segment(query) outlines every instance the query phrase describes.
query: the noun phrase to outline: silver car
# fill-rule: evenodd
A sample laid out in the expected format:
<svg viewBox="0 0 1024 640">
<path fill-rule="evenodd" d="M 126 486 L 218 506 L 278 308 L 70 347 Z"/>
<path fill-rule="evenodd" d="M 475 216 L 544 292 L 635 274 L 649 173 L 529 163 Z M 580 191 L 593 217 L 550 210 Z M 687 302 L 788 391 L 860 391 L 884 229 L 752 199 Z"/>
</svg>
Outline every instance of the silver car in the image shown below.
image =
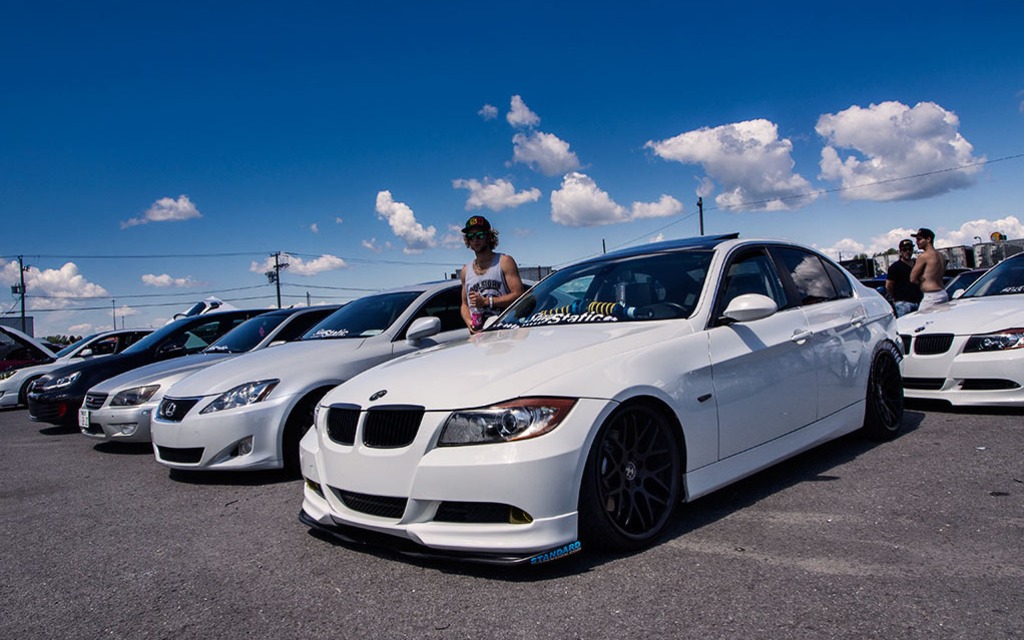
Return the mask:
<svg viewBox="0 0 1024 640">
<path fill-rule="evenodd" d="M 299 338 L 311 327 L 338 309 L 339 305 L 276 310 L 265 313 L 245 321 L 198 354 L 159 362 L 137 368 L 103 381 L 88 391 L 80 418 L 79 425 L 83 434 L 96 439 L 126 442 L 149 442 L 151 417 L 166 391 L 172 384 L 201 369 L 241 354 L 288 342 Z"/>
</svg>

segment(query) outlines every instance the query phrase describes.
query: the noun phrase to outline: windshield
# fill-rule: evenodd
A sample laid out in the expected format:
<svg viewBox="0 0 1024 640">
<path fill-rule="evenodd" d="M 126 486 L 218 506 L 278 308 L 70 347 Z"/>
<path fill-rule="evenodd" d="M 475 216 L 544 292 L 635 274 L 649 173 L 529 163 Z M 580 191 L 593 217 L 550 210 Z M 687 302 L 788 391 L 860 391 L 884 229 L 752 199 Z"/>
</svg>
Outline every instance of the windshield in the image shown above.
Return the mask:
<svg viewBox="0 0 1024 640">
<path fill-rule="evenodd" d="M 92 334 L 94 335 L 87 336 L 65 347 L 56 353 L 55 357 L 59 358 L 68 355 L 84 344 L 94 339 L 98 334 Z"/>
<path fill-rule="evenodd" d="M 349 303 L 316 325 L 303 336 L 302 340 L 308 340 L 342 338 L 363 338 L 377 335 L 385 331 L 422 293 L 417 291 L 382 294 L 365 297 Z"/>
<path fill-rule="evenodd" d="M 1001 295 L 1018 294 L 1024 293 L 1024 258 L 1006 259 L 988 271 L 982 276 L 970 287 L 966 291 L 961 298 L 980 297 Z"/>
<path fill-rule="evenodd" d="M 172 322 L 149 334 L 123 351 L 124 354 L 138 353 L 147 351 L 152 347 L 159 344 L 168 336 L 177 332 L 181 327 L 194 321 L 192 318 L 183 318 Z"/>
<path fill-rule="evenodd" d="M 230 331 L 205 349 L 205 353 L 243 353 L 251 350 L 255 347 L 285 320 L 289 317 L 289 313 L 268 313 L 250 319 Z"/>
<path fill-rule="evenodd" d="M 642 321 L 690 317 L 695 308 L 705 281 L 712 255 L 711 251 L 676 251 L 587 263 L 555 272 L 530 290 L 502 315 L 491 329 L 567 324 L 627 321 Z"/>
</svg>

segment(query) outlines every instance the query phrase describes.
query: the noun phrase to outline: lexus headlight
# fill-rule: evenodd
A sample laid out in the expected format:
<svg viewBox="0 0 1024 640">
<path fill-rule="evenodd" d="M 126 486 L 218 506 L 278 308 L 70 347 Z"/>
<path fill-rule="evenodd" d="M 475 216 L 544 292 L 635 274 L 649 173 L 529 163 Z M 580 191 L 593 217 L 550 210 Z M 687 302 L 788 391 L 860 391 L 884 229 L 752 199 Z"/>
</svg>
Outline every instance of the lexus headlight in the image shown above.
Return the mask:
<svg viewBox="0 0 1024 640">
<path fill-rule="evenodd" d="M 577 401 L 569 398 L 525 398 L 476 409 L 470 409 L 453 412 L 445 423 L 438 442 L 439 446 L 455 446 L 488 443 L 495 443 L 532 438 L 549 432 L 558 426 Z"/>
<path fill-rule="evenodd" d="M 111 401 L 111 406 L 133 406 L 143 404 L 148 401 L 159 388 L 159 385 L 148 385 L 129 389 L 116 394 Z"/>
<path fill-rule="evenodd" d="M 45 384 L 42 388 L 43 391 L 49 391 L 66 388 L 72 385 L 80 377 L 81 373 L 80 371 L 76 371 L 76 372 L 63 376 L 54 379 Z"/>
<path fill-rule="evenodd" d="M 972 336 L 967 342 L 964 349 L 964 353 L 981 352 L 1002 351 L 1024 347 L 1024 328 L 1016 328 L 990 334 Z"/>
<path fill-rule="evenodd" d="M 0 372 L 0 380 L 4 380 L 9 378 L 13 376 L 17 371 L 16 369 Z"/>
<path fill-rule="evenodd" d="M 270 380 L 251 382 L 240 385 L 224 393 L 218 397 L 199 413 L 204 414 L 246 406 L 264 400 L 276 386 L 280 380 Z"/>
</svg>

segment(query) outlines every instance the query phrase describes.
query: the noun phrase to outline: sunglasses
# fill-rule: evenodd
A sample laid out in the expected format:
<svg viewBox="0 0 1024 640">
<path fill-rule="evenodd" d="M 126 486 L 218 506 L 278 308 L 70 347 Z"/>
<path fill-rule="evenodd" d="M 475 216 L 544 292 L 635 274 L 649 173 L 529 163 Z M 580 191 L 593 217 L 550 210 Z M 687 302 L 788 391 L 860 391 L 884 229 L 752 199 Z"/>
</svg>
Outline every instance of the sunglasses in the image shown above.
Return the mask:
<svg viewBox="0 0 1024 640">
<path fill-rule="evenodd" d="M 486 238 L 488 232 L 482 231 L 466 233 L 465 236 L 468 240 L 478 239 L 482 239 Z"/>
</svg>

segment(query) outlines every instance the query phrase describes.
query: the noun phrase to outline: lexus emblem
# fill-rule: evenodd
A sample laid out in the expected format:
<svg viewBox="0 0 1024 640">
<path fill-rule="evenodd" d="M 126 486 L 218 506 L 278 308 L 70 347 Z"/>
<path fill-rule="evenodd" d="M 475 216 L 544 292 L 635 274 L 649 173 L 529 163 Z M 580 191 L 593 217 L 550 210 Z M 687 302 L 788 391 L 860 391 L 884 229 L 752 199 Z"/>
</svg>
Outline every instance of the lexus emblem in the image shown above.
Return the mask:
<svg viewBox="0 0 1024 640">
<path fill-rule="evenodd" d="M 377 400 L 381 398 L 387 394 L 387 390 L 381 390 L 376 392 L 370 396 L 369 401 L 373 401 Z"/>
<path fill-rule="evenodd" d="M 176 404 L 173 402 L 166 402 L 163 406 L 161 413 L 164 417 L 169 417 L 174 415 L 176 408 Z"/>
</svg>

